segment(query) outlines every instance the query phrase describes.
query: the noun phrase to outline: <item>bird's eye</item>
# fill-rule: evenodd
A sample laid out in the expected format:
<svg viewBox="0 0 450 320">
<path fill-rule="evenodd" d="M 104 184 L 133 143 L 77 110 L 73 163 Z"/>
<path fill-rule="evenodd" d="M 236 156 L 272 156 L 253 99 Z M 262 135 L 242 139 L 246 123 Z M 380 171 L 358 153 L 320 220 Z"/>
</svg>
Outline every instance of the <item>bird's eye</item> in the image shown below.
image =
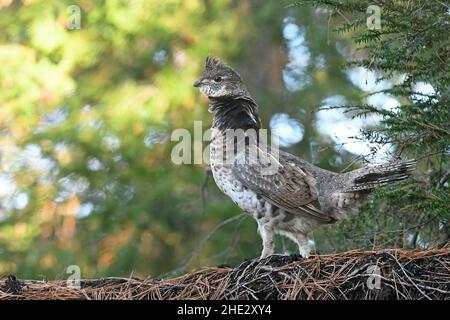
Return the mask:
<svg viewBox="0 0 450 320">
<path fill-rule="evenodd" d="M 221 82 L 222 81 L 222 77 L 219 76 L 219 77 L 214 78 L 214 81 L 217 82 Z"/>
</svg>

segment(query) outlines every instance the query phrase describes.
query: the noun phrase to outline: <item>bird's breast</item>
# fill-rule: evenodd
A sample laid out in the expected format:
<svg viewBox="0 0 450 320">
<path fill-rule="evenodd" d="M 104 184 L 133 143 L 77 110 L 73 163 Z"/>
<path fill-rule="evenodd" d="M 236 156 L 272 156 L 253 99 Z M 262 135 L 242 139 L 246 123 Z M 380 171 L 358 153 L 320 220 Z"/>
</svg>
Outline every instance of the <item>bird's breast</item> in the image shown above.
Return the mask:
<svg viewBox="0 0 450 320">
<path fill-rule="evenodd" d="M 211 161 L 211 168 L 213 175 L 215 181 L 220 190 L 230 197 L 240 208 L 247 212 L 254 212 L 257 206 L 257 196 L 254 192 L 247 188 L 239 181 L 235 178 L 230 167 L 225 165 L 218 164 L 214 164 Z"/>
<path fill-rule="evenodd" d="M 225 154 L 224 156 L 225 148 L 221 140 L 219 139 L 213 139 L 210 145 L 210 162 L 212 174 L 215 181 L 220 190 L 230 197 L 240 208 L 247 212 L 253 212 L 256 210 L 258 203 L 257 196 L 254 192 L 243 185 L 240 181 L 236 179 L 232 171 L 233 161 L 227 161 Z"/>
</svg>

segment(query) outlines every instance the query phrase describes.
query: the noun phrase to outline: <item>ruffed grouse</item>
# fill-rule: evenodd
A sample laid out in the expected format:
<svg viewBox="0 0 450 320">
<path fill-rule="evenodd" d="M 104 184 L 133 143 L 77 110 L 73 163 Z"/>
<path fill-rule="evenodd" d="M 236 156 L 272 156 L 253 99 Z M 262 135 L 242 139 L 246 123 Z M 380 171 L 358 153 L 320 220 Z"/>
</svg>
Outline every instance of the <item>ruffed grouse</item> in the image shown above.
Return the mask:
<svg viewBox="0 0 450 320">
<path fill-rule="evenodd" d="M 402 180 L 408 177 L 414 168 L 415 161 L 407 160 L 371 167 L 365 167 L 345 173 L 334 173 L 315 166 L 291 154 L 276 150 L 264 143 L 258 134 L 261 129 L 257 103 L 250 95 L 237 72 L 216 57 L 207 57 L 204 73 L 194 84 L 210 101 L 209 111 L 214 115 L 210 148 L 210 163 L 214 179 L 219 188 L 226 194 L 243 210 L 256 219 L 263 244 L 261 259 L 274 253 L 274 234 L 282 234 L 297 243 L 300 255 L 307 258 L 310 252 L 307 236 L 309 232 L 321 225 L 338 221 L 362 204 L 370 191 L 386 184 Z"/>
</svg>

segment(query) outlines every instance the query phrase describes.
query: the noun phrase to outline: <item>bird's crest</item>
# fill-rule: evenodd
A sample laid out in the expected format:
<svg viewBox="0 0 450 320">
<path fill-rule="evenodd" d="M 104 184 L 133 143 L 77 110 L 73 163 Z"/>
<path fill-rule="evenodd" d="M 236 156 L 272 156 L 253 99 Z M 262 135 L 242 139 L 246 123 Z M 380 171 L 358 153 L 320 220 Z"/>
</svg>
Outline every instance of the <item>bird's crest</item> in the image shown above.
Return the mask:
<svg viewBox="0 0 450 320">
<path fill-rule="evenodd" d="M 216 57 L 212 56 L 208 56 L 206 59 L 205 66 L 206 69 L 215 69 L 230 68 L 229 66 L 225 64 L 222 60 Z"/>
<path fill-rule="evenodd" d="M 234 76 L 241 80 L 240 76 L 235 70 L 220 59 L 216 57 L 212 56 L 208 56 L 206 59 L 205 64 L 205 68 L 206 72 L 213 72 L 211 73 L 220 72 L 224 72 L 227 74 L 233 75 Z"/>
</svg>

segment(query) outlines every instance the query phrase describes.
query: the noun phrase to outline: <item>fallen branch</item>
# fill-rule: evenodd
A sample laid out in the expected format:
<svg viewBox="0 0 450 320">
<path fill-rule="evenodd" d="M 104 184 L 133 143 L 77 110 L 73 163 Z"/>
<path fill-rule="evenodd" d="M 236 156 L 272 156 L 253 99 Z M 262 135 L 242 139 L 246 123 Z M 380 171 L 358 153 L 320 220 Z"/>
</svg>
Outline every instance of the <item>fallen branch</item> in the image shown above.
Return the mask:
<svg viewBox="0 0 450 320">
<path fill-rule="evenodd" d="M 409 251 L 397 249 L 370 251 L 352 251 L 336 254 L 313 256 L 305 260 L 297 256 L 272 256 L 266 259 L 245 261 L 236 267 L 221 267 L 205 269 L 174 278 L 161 280 L 128 278 L 111 278 L 92 280 L 82 280 L 80 289 L 67 287 L 67 281 L 51 281 L 19 280 L 12 276 L 0 280 L 0 299 L 102 299 L 237 299 L 413 299 L 417 300 L 428 299 L 450 299 L 450 248 L 419 250 Z M 379 286 L 369 287 L 369 283 L 378 282 Z"/>
</svg>

